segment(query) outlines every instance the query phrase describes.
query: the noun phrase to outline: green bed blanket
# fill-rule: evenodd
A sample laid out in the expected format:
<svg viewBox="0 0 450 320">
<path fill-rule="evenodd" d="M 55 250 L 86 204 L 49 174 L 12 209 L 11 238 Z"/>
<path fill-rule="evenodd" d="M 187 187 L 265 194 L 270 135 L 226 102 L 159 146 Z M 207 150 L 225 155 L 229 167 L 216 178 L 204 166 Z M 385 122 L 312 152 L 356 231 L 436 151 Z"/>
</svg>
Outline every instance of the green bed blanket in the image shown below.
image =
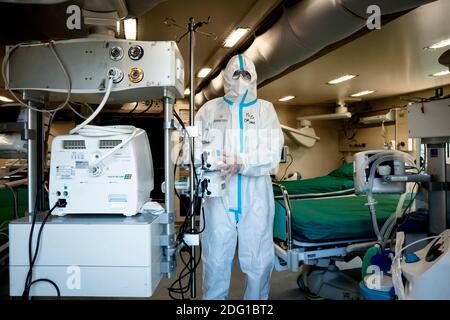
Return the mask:
<svg viewBox="0 0 450 320">
<path fill-rule="evenodd" d="M 366 206 L 367 200 L 367 196 L 360 196 L 350 195 L 348 196 L 308 199 L 303 199 L 291 200 L 292 212 L 292 226 L 294 239 L 298 241 L 317 242 L 333 241 L 366 238 L 374 238 L 374 233 L 371 221 L 368 207 Z M 396 209 L 400 195 L 375 195 L 377 201 L 376 210 L 377 217 L 380 227 Z M 282 200 L 275 200 L 274 237 L 284 240 L 286 239 L 286 225 L 284 204 Z M 406 206 L 409 200 L 405 200 Z"/>
<path fill-rule="evenodd" d="M 9 221 L 14 219 L 14 209 L 13 201 L 14 199 L 11 190 L 7 188 L 2 188 L 4 189 L 0 189 L 0 223 L 5 221 Z M 23 217 L 27 209 L 27 187 L 21 187 L 16 189 L 18 197 L 19 206 L 18 211 L 20 217 Z"/>
<path fill-rule="evenodd" d="M 299 196 L 309 197 L 329 195 L 340 195 L 351 194 L 354 192 L 353 169 L 353 163 L 349 163 L 344 165 L 325 176 L 310 179 L 290 181 L 276 181 L 281 185 L 285 186 L 291 198 L 295 198 Z M 274 186 L 274 195 L 278 198 L 281 194 L 280 189 Z"/>
</svg>

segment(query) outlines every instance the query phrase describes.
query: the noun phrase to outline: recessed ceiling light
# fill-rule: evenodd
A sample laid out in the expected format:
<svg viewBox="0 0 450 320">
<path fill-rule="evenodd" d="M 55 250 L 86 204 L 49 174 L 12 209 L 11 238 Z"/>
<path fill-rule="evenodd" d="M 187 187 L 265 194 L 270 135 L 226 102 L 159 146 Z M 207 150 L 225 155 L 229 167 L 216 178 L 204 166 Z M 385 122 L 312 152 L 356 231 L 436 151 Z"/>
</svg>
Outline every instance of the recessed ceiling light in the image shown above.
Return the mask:
<svg viewBox="0 0 450 320">
<path fill-rule="evenodd" d="M 190 95 L 190 90 L 188 87 L 186 90 L 185 88 L 184 95 Z"/>
<path fill-rule="evenodd" d="M 430 76 L 437 77 L 448 75 L 450 74 L 450 71 L 448 70 L 444 70 L 430 75 Z"/>
<path fill-rule="evenodd" d="M 136 40 L 137 38 L 137 20 L 135 19 L 127 19 L 125 20 L 124 21 L 124 30 L 125 38 L 129 40 Z"/>
<path fill-rule="evenodd" d="M 345 75 L 333 80 L 332 80 L 326 83 L 332 85 L 333 85 L 346 81 L 350 80 L 356 77 L 358 75 Z"/>
<path fill-rule="evenodd" d="M 450 45 L 450 39 L 447 39 L 440 41 L 432 45 L 425 47 L 425 49 L 439 49 Z"/>
<path fill-rule="evenodd" d="M 14 102 L 15 101 L 11 99 L 4 96 L 0 96 L 0 101 L 8 103 Z"/>
<path fill-rule="evenodd" d="M 281 98 L 277 101 L 283 102 L 291 100 L 295 98 L 295 96 L 291 96 L 293 95 L 289 96 L 286 96 L 282 98 Z"/>
<path fill-rule="evenodd" d="M 198 78 L 204 78 L 210 73 L 212 69 L 210 68 L 202 68 L 198 73 Z"/>
<path fill-rule="evenodd" d="M 223 45 L 224 47 L 229 48 L 233 47 L 238 42 L 242 39 L 243 36 L 249 32 L 250 28 L 237 28 L 227 37 Z"/>
<path fill-rule="evenodd" d="M 117 21 L 116 24 L 117 35 L 118 34 L 120 34 L 121 28 L 121 21 Z"/>
<path fill-rule="evenodd" d="M 362 91 L 351 95 L 351 97 L 358 97 L 374 93 L 376 91 L 370 90 L 364 90 L 366 91 Z"/>
</svg>

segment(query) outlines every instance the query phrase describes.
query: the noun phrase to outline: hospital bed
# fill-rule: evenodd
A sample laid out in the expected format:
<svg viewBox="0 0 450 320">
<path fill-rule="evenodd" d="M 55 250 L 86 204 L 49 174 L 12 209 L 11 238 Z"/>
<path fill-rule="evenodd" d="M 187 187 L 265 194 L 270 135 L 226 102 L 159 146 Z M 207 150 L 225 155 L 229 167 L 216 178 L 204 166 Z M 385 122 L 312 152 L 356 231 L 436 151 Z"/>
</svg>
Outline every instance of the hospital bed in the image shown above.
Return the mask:
<svg viewBox="0 0 450 320">
<path fill-rule="evenodd" d="M 337 169 L 326 176 L 301 181 L 285 181 L 274 183 L 275 206 L 274 229 L 274 239 L 275 253 L 277 257 L 275 267 L 277 271 L 289 270 L 293 272 L 299 272 L 299 266 L 314 266 L 315 270 L 319 270 L 319 276 L 316 280 L 310 271 L 306 287 L 314 287 L 316 294 L 336 299 L 358 299 L 358 294 L 354 280 L 339 271 L 335 266 L 335 261 L 348 261 L 375 244 L 376 240 L 366 203 L 367 197 L 354 195 L 352 172 L 354 168 L 349 164 Z M 400 195 L 377 195 L 377 221 L 381 225 L 395 212 Z M 306 276 L 301 274 L 298 280 L 299 286 L 304 290 Z"/>
</svg>

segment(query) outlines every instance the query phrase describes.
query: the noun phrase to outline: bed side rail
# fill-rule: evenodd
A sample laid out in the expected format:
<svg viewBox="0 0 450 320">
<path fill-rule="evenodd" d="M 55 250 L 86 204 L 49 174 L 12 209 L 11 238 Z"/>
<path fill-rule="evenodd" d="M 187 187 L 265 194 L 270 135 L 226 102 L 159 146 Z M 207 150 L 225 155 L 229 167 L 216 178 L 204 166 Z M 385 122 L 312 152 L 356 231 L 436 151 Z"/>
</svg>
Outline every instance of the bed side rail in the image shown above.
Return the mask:
<svg viewBox="0 0 450 320">
<path fill-rule="evenodd" d="M 282 185 L 274 182 L 272 182 L 273 186 L 275 186 L 280 189 L 281 192 L 283 197 L 284 205 L 286 216 L 286 237 L 288 250 L 291 250 L 293 246 L 292 227 L 292 210 L 288 192 L 285 186 Z"/>
</svg>

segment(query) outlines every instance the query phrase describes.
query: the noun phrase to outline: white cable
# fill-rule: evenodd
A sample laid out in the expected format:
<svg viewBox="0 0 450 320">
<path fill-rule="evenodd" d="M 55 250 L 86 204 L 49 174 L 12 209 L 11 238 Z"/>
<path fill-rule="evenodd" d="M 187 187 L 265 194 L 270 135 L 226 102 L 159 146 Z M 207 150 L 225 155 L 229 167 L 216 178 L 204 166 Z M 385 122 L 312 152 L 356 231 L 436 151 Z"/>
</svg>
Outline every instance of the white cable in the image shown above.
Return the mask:
<svg viewBox="0 0 450 320">
<path fill-rule="evenodd" d="M 448 235 L 440 234 L 440 235 L 423 238 L 415 241 L 402 248 L 394 257 L 393 261 L 394 261 L 400 257 L 401 253 L 410 247 L 416 244 L 427 240 L 431 240 L 441 238 L 450 238 L 450 235 Z"/>
<path fill-rule="evenodd" d="M 86 103 L 82 103 L 83 106 L 87 107 L 90 111 L 92 113 L 94 113 L 94 111 L 92 107 L 91 108 L 90 104 Z"/>
<path fill-rule="evenodd" d="M 86 120 L 76 127 L 70 131 L 70 134 L 74 134 L 77 133 L 86 126 L 101 112 L 110 96 L 111 91 L 113 83 L 113 81 L 112 77 L 109 77 L 108 83 L 106 89 L 105 94 L 101 102 L 93 114 L 90 115 Z"/>
<path fill-rule="evenodd" d="M 79 125 L 70 131 L 70 134 L 78 134 L 82 136 L 89 137 L 106 137 L 118 135 L 129 134 L 130 136 L 112 149 L 108 152 L 103 155 L 99 158 L 92 161 L 89 165 L 92 167 L 98 164 L 110 156 L 115 152 L 124 146 L 132 140 L 136 135 L 139 131 L 133 126 L 99 126 L 89 125 L 90 122 L 101 112 L 105 105 L 110 95 L 112 89 L 113 81 L 112 77 L 109 77 L 108 83 L 105 94 L 101 102 L 94 112 L 83 122 Z"/>
<path fill-rule="evenodd" d="M 72 105 L 71 103 L 67 103 L 69 104 L 67 105 L 72 112 L 78 116 L 83 119 L 87 119 L 88 118 L 84 116 L 77 111 L 76 110 Z"/>
<path fill-rule="evenodd" d="M 88 118 L 88 116 L 84 116 L 76 110 L 72 104 L 76 104 L 80 106 L 83 106 L 88 108 L 90 112 L 90 114 L 94 113 L 94 111 L 92 107 L 89 104 L 85 103 L 69 102 L 67 105 L 72 112 L 84 120 Z"/>
<path fill-rule="evenodd" d="M 107 86 L 105 94 L 101 102 L 94 112 L 78 126 L 70 131 L 70 134 L 79 134 L 85 136 L 105 137 L 120 134 L 130 134 L 130 136 L 110 151 L 98 159 L 96 159 L 93 165 L 97 164 L 108 157 L 116 151 L 121 148 L 137 135 L 137 129 L 133 127 L 127 126 L 108 127 L 92 126 L 88 125 L 103 109 L 110 95 L 112 88 L 113 80 L 110 76 Z M 71 84 L 71 80 L 69 75 L 54 47 L 53 42 L 51 42 L 47 45 L 55 57 L 63 72 L 67 79 L 68 85 L 68 93 L 65 102 L 52 110 L 42 109 L 37 109 L 25 103 L 16 96 L 8 86 L 8 81 L 6 77 L 6 65 L 8 64 L 11 54 L 24 43 L 21 43 L 14 46 L 7 52 L 3 60 L 2 67 L 2 74 L 6 88 L 19 104 L 29 109 L 39 112 L 53 113 L 62 109 L 67 106 L 77 115 L 85 119 L 85 117 L 78 113 L 69 103 L 72 88 Z"/>
<path fill-rule="evenodd" d="M 392 232 L 392 228 L 396 225 L 396 219 L 401 217 L 403 206 L 407 193 L 408 192 L 406 192 L 401 195 L 398 203 L 397 206 L 396 212 L 389 216 L 388 220 L 386 220 L 382 227 L 380 231 L 380 233 L 384 240 L 384 244 L 386 243 L 388 235 Z"/>
<path fill-rule="evenodd" d="M 124 140 L 119 144 L 108 152 L 100 157 L 100 158 L 94 160 L 91 164 L 91 166 L 95 166 L 96 165 L 107 158 L 119 149 L 126 145 L 128 143 L 135 137 L 138 132 L 138 130 L 137 128 L 133 128 L 135 129 L 133 130 L 128 138 Z"/>
<path fill-rule="evenodd" d="M 6 65 L 8 64 L 11 54 L 19 47 L 25 43 L 19 43 L 14 46 L 6 53 L 2 63 L 2 75 L 4 82 L 5 87 L 20 105 L 37 112 L 48 113 L 52 113 L 62 109 L 67 105 L 70 99 L 72 88 L 71 80 L 66 68 L 65 67 L 55 49 L 53 42 L 49 42 L 48 45 L 49 48 L 55 57 L 65 76 L 67 80 L 67 95 L 64 103 L 55 108 L 50 110 L 46 109 L 38 109 L 31 106 L 25 103 L 19 98 L 15 94 L 9 87 L 9 82 L 6 76 Z"/>
<path fill-rule="evenodd" d="M 79 134 L 83 136 L 90 137 L 106 137 L 114 135 L 123 134 L 130 134 L 136 128 L 133 126 L 122 125 L 114 126 L 102 126 L 86 125 L 84 128 L 77 132 Z"/>
</svg>

